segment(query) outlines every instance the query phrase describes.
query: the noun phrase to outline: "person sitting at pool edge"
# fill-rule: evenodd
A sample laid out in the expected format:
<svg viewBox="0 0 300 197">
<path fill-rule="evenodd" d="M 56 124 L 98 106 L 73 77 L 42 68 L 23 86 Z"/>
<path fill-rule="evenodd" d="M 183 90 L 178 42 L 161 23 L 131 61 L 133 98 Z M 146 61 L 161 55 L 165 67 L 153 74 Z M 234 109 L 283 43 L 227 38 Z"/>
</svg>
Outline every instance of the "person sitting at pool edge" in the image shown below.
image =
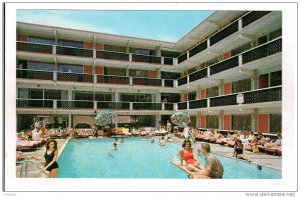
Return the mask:
<svg viewBox="0 0 300 197">
<path fill-rule="evenodd" d="M 220 179 L 223 177 L 224 169 L 222 164 L 218 158 L 214 155 L 210 154 L 210 145 L 206 143 L 204 144 L 202 144 L 201 150 L 202 154 L 204 154 L 206 162 L 205 168 L 204 169 L 202 165 L 201 167 L 201 171 L 192 174 L 191 177 L 195 179 L 210 179 L 208 178 L 216 179 Z"/>
<path fill-rule="evenodd" d="M 201 168 L 201 165 L 203 169 L 203 167 L 200 163 L 197 157 L 195 152 L 191 147 L 191 142 L 188 140 L 184 140 L 183 144 L 182 145 L 183 148 L 179 153 L 181 165 L 183 165 L 183 159 L 186 163 L 186 167 L 189 171 L 190 170 L 197 172 L 200 172 Z"/>
<path fill-rule="evenodd" d="M 92 131 L 93 137 L 97 138 L 98 136 L 98 128 L 96 124 L 94 124 L 92 128 Z"/>
</svg>

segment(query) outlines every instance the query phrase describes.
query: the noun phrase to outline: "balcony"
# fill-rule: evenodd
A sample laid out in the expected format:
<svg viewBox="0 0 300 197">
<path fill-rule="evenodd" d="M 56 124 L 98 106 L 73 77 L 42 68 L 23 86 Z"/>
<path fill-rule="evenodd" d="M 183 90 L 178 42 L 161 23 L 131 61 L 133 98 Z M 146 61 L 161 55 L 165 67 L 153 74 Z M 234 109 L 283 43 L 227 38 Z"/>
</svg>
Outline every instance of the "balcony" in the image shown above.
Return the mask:
<svg viewBox="0 0 300 197">
<path fill-rule="evenodd" d="M 142 55 L 132 54 L 132 61 L 135 62 L 141 62 L 148 63 L 161 64 L 161 57 L 154 56 L 150 56 Z"/>
<path fill-rule="evenodd" d="M 281 101 L 282 99 L 282 87 L 276 87 L 272 88 L 268 88 L 255 91 L 252 91 L 243 93 L 244 95 L 244 104 L 260 103 L 267 102 Z"/>
<path fill-rule="evenodd" d="M 174 80 L 168 79 L 164 79 L 164 87 L 174 87 Z"/>
<path fill-rule="evenodd" d="M 215 34 L 209 38 L 210 40 L 210 46 L 214 45 L 215 44 L 229 36 L 233 34 L 239 30 L 238 27 L 238 21 L 236 21 Z"/>
<path fill-rule="evenodd" d="M 53 100 L 49 100 L 35 99 L 17 99 L 16 102 L 16 107 L 19 108 L 53 108 Z"/>
<path fill-rule="evenodd" d="M 39 53 L 55 55 L 56 54 L 62 56 L 84 57 L 84 58 L 112 60 L 122 61 L 146 63 L 164 65 L 173 65 L 173 58 L 169 57 L 142 55 L 127 53 L 99 50 L 83 48 L 68 47 L 66 46 L 51 45 L 36 43 L 17 41 L 17 51 L 33 53 Z"/>
<path fill-rule="evenodd" d="M 143 78 L 141 78 L 133 77 L 133 85 L 138 85 L 153 86 L 160 86 L 158 87 L 162 86 L 162 80 L 160 79 Z"/>
<path fill-rule="evenodd" d="M 57 100 L 57 108 L 60 109 L 94 109 L 94 102 L 92 101 L 78 100 L 74 101 L 66 100 Z"/>
<path fill-rule="evenodd" d="M 188 109 L 187 104 L 189 103 L 187 102 L 180 102 L 182 103 L 178 103 L 177 106 L 178 110 L 183 110 Z"/>
<path fill-rule="evenodd" d="M 34 53 L 39 53 L 52 54 L 53 45 L 52 47 L 52 45 L 38 44 L 34 43 L 22 42 L 18 41 L 20 42 L 17 42 L 17 51 L 22 51 Z"/>
<path fill-rule="evenodd" d="M 207 107 L 207 99 L 201 99 L 203 100 L 199 100 L 189 101 L 189 109 L 205 108 Z"/>
<path fill-rule="evenodd" d="M 122 61 L 129 61 L 129 54 L 116 52 L 106 51 L 97 51 L 96 54 L 96 58 L 103 59 L 115 60 Z"/>
<path fill-rule="evenodd" d="M 97 75 L 97 83 L 112 84 L 116 84 L 129 85 L 130 83 L 130 77 L 122 76 L 117 76 L 101 75 Z"/>
<path fill-rule="evenodd" d="M 187 52 L 183 54 L 178 57 L 178 64 L 182 63 L 183 61 L 187 60 Z"/>
<path fill-rule="evenodd" d="M 236 96 L 237 98 L 237 94 L 233 94 L 231 95 L 221 96 L 217 97 L 209 98 L 210 102 L 210 107 L 223 106 L 231 105 L 235 105 L 239 104 L 237 102 Z"/>
<path fill-rule="evenodd" d="M 59 81 L 74 82 L 78 82 L 93 83 L 93 75 L 91 74 L 75 73 L 58 72 L 57 73 L 57 80 Z"/>
<path fill-rule="evenodd" d="M 164 110 L 174 110 L 174 104 L 172 103 L 163 103 L 164 107 Z"/>
<path fill-rule="evenodd" d="M 17 69 L 16 73 L 16 77 L 19 78 L 30 79 L 47 80 L 53 80 L 53 72 L 49 71 L 34 70 L 22 69 Z"/>
<path fill-rule="evenodd" d="M 215 64 L 211 66 L 210 67 L 210 75 L 211 75 L 227 70 L 232 68 L 240 66 L 239 65 L 239 63 L 238 56 L 235 56 L 231 58 Z"/>
<path fill-rule="evenodd" d="M 135 110 L 162 110 L 162 103 L 132 103 L 132 109 Z"/>
<path fill-rule="evenodd" d="M 207 48 L 207 41 L 205 41 L 200 44 L 196 46 L 189 51 L 189 57 L 191 57 L 204 50 Z"/>
<path fill-rule="evenodd" d="M 178 81 L 178 86 L 180 86 L 188 83 L 188 79 L 186 75 L 185 77 L 179 78 Z"/>
<path fill-rule="evenodd" d="M 190 74 L 189 77 L 189 82 L 191 82 L 201 79 L 205 77 L 207 77 L 207 68 L 205 68 L 203 69 Z"/>
<path fill-rule="evenodd" d="M 97 105 L 97 109 L 104 109 L 119 110 L 129 110 L 130 108 L 130 103 L 128 102 L 106 102 L 108 101 L 99 102 L 98 100 Z"/>
<path fill-rule="evenodd" d="M 278 53 L 282 51 L 282 38 L 280 38 L 273 41 L 267 43 L 243 53 L 242 56 L 242 60 L 243 64 L 244 64 L 272 55 Z"/>
<path fill-rule="evenodd" d="M 253 11 L 251 12 L 246 15 L 242 17 L 242 26 L 243 28 L 252 23 L 256 21 L 267 14 L 271 12 L 272 11 Z"/>
</svg>

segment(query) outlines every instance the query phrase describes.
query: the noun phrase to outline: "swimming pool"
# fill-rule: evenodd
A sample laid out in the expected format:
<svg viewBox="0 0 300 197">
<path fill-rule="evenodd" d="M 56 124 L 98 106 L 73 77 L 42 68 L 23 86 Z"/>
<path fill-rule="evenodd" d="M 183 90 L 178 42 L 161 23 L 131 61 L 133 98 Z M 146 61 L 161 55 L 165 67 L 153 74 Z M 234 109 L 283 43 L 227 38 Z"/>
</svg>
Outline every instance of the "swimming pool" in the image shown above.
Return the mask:
<svg viewBox="0 0 300 197">
<path fill-rule="evenodd" d="M 152 145 L 149 140 L 137 138 L 125 138 L 125 144 L 118 144 L 118 150 L 114 150 L 112 146 L 113 139 L 97 139 L 69 140 L 58 161 L 60 168 L 58 176 L 60 178 L 131 178 L 182 179 L 186 179 L 187 175 L 179 169 L 171 164 L 170 161 L 178 160 L 178 153 L 181 147 L 179 144 L 170 143 L 163 147 L 159 146 L 157 141 Z M 258 170 L 256 165 L 221 156 L 218 156 L 224 167 L 224 179 L 276 179 L 281 178 L 281 171 L 263 167 L 262 170 Z M 204 157 L 200 155 L 200 161 L 205 163 Z"/>
</svg>

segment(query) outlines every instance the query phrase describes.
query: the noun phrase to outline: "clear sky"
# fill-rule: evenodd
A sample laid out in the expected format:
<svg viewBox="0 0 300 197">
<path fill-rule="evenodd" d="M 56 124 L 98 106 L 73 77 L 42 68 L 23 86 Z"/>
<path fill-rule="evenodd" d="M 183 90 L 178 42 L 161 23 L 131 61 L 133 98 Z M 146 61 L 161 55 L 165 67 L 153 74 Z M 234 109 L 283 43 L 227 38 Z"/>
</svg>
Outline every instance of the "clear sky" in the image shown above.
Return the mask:
<svg viewBox="0 0 300 197">
<path fill-rule="evenodd" d="M 177 41 L 189 32 L 196 26 L 214 12 L 212 11 L 98 11 L 76 10 L 17 10 L 17 21 L 53 26 L 86 30 L 114 34 L 129 36 L 175 42 Z"/>
</svg>

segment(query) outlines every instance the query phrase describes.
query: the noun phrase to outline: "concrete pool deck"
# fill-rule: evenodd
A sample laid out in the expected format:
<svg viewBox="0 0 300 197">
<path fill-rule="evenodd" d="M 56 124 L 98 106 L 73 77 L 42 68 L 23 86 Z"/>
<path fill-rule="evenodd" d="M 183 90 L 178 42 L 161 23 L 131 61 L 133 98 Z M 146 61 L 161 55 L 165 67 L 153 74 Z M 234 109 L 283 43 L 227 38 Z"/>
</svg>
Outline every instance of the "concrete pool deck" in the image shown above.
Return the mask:
<svg viewBox="0 0 300 197">
<path fill-rule="evenodd" d="M 282 169 L 282 157 L 280 157 L 263 153 L 254 153 L 247 151 L 246 150 L 246 154 L 252 161 L 252 163 L 280 170 Z M 218 154 L 229 157 L 233 158 L 232 156 L 233 152 L 233 148 L 217 144 L 214 144 L 210 143 L 212 153 Z M 33 156 L 37 157 L 41 157 L 45 152 L 45 145 L 42 146 L 36 149 L 36 151 L 28 152 L 24 152 L 22 153 L 22 157 Z M 28 178 L 39 178 L 40 176 L 40 170 L 35 167 L 31 164 L 29 164 L 28 167 Z M 59 156 L 69 139 L 56 139 L 56 140 L 58 144 Z M 19 178 L 20 176 L 20 172 L 21 168 L 19 164 L 16 167 L 16 177 Z M 177 138 L 172 138 L 174 139 L 174 143 L 181 144 L 183 141 L 183 139 Z M 197 147 L 200 147 L 202 142 L 198 142 L 196 143 Z M 157 141 L 160 137 L 157 136 L 156 139 L 155 143 L 157 143 Z M 40 164 L 39 165 L 40 167 L 44 167 Z M 94 138 L 88 138 L 91 139 L 96 139 Z M 102 138 L 97 138 L 100 139 L 104 139 Z"/>
</svg>

